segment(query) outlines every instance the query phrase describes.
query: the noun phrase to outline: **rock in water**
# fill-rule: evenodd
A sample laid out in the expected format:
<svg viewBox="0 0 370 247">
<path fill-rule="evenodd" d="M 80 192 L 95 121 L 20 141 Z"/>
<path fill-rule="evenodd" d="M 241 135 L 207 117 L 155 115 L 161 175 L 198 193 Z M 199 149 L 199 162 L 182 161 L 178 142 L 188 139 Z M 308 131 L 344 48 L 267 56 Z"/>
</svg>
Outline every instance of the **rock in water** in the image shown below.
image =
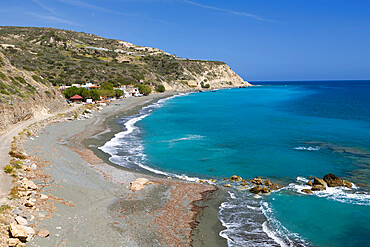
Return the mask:
<svg viewBox="0 0 370 247">
<path fill-rule="evenodd" d="M 264 183 L 266 186 L 271 186 L 272 185 L 271 181 L 267 180 L 265 180 Z"/>
<path fill-rule="evenodd" d="M 322 185 L 313 185 L 311 189 L 313 191 L 319 191 L 326 190 L 326 187 Z"/>
<path fill-rule="evenodd" d="M 310 186 L 313 186 L 313 182 L 312 181 L 308 181 L 306 184 Z"/>
<path fill-rule="evenodd" d="M 262 192 L 263 188 L 260 186 L 258 185 L 250 189 L 250 192 L 257 194 Z"/>
<path fill-rule="evenodd" d="M 313 185 L 320 185 L 326 187 L 327 185 L 327 183 L 322 179 L 315 177 L 313 183 Z"/>
<path fill-rule="evenodd" d="M 231 187 L 231 185 L 230 184 L 227 184 L 223 185 L 223 187 Z"/>
<path fill-rule="evenodd" d="M 331 173 L 330 173 L 326 175 L 325 175 L 323 179 L 327 184 L 330 187 L 335 187 L 342 186 L 343 184 L 343 183 L 340 177 L 338 177 L 335 175 Z"/>
<path fill-rule="evenodd" d="M 344 186 L 346 186 L 348 188 L 352 188 L 352 183 L 350 183 L 350 182 L 346 180 L 342 180 Z"/>
<path fill-rule="evenodd" d="M 302 189 L 301 191 L 307 194 L 313 194 L 312 190 L 310 189 Z"/>
<path fill-rule="evenodd" d="M 270 190 L 268 189 L 269 188 L 263 187 L 261 191 L 261 192 L 266 194 L 270 192 Z"/>
<path fill-rule="evenodd" d="M 240 176 L 234 175 L 230 177 L 229 180 L 232 181 L 239 182 L 237 181 L 242 181 L 242 178 Z"/>
</svg>

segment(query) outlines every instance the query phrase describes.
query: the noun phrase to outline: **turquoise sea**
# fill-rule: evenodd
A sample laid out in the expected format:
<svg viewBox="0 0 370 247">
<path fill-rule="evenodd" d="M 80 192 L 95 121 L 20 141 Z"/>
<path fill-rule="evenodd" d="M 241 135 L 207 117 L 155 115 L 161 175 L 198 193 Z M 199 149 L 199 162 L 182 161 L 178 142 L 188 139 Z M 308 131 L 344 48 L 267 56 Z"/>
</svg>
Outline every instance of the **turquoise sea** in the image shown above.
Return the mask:
<svg viewBox="0 0 370 247">
<path fill-rule="evenodd" d="M 134 169 L 145 170 L 190 180 L 213 178 L 217 179 L 220 185 L 225 183 L 222 179 L 235 174 L 247 179 L 260 176 L 285 185 L 282 189 L 257 199 L 247 190 L 240 190 L 238 186 L 231 187 L 227 200 L 220 207 L 219 218 L 225 228 L 220 235 L 228 240 L 228 246 L 370 246 L 370 81 L 306 81 L 304 82 L 254 82 L 261 85 L 256 87 L 218 90 L 214 92 L 190 93 L 164 100 L 143 109 L 138 115 L 121 118 L 118 122 L 122 127 L 122 131 L 100 149 L 111 155 L 110 160 L 117 164 Z M 330 188 L 323 192 L 316 192 L 312 195 L 301 194 L 301 189 L 308 188 L 305 184 L 311 176 L 323 177 L 326 173 L 333 173 L 353 183 L 353 189 L 339 188 Z"/>
</svg>

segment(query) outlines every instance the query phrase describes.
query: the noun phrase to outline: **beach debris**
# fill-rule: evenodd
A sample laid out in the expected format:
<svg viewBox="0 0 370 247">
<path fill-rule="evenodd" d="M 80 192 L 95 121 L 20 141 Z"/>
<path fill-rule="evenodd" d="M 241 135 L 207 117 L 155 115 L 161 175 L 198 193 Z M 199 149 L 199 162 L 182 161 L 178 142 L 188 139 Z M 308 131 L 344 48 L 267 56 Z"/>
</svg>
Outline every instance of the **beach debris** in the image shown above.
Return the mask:
<svg viewBox="0 0 370 247">
<path fill-rule="evenodd" d="M 313 194 L 312 190 L 310 189 L 302 189 L 301 192 L 308 194 Z"/>
<path fill-rule="evenodd" d="M 337 176 L 331 173 L 327 174 L 323 177 L 323 179 L 327 184 L 330 187 L 335 187 L 342 186 L 343 184 L 343 183 L 340 177 Z"/>
<path fill-rule="evenodd" d="M 226 184 L 224 185 L 222 186 L 224 187 L 231 187 L 231 184 Z"/>
<path fill-rule="evenodd" d="M 27 225 L 28 224 L 27 219 L 23 218 L 25 217 L 18 216 L 16 218 L 15 216 L 15 221 L 20 225 Z"/>
<path fill-rule="evenodd" d="M 139 178 L 130 183 L 130 190 L 134 191 L 138 191 L 144 189 L 144 185 L 146 185 L 150 184 L 149 180 L 145 178 Z"/>
<path fill-rule="evenodd" d="M 47 238 L 50 234 L 50 232 L 46 229 L 41 229 L 37 232 L 37 236 L 41 237 L 42 238 Z"/>
<path fill-rule="evenodd" d="M 232 181 L 236 182 L 241 181 L 242 181 L 242 178 L 240 176 L 234 175 L 230 177 L 229 180 Z"/>
</svg>

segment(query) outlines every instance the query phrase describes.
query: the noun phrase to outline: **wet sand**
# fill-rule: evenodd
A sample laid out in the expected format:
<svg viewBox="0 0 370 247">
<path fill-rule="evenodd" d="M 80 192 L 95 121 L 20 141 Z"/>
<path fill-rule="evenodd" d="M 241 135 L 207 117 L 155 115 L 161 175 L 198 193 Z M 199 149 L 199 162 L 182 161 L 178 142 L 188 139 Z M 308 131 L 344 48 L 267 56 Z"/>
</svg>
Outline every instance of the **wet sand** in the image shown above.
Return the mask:
<svg viewBox="0 0 370 247">
<path fill-rule="evenodd" d="M 43 181 L 36 181 L 39 185 L 43 185 L 42 194 L 48 194 L 50 198 L 57 197 L 65 200 L 55 204 L 56 211 L 48 219 L 40 220 L 45 212 L 41 211 L 36 224 L 37 228 L 47 228 L 51 233 L 49 239 L 35 238 L 29 246 L 192 246 L 226 246 L 226 241 L 217 234 L 222 228 L 217 219 L 218 207 L 226 192 L 211 185 L 187 182 L 175 179 L 170 179 L 147 173 L 141 173 L 113 165 L 107 160 L 107 156 L 95 147 L 102 144 L 120 130 L 115 123 L 116 116 L 133 115 L 144 106 L 152 103 L 161 98 L 170 96 L 175 93 L 167 93 L 138 98 L 132 98 L 114 102 L 100 113 L 94 113 L 94 118 L 83 120 L 78 120 L 53 124 L 40 131 L 37 138 L 24 142 L 23 147 L 29 155 L 35 155 L 48 164 L 43 170 L 52 177 L 46 185 Z M 128 189 L 130 182 L 140 177 L 148 178 L 152 184 L 146 186 L 144 190 L 133 192 Z M 109 128 L 111 132 L 95 136 Z"/>
</svg>

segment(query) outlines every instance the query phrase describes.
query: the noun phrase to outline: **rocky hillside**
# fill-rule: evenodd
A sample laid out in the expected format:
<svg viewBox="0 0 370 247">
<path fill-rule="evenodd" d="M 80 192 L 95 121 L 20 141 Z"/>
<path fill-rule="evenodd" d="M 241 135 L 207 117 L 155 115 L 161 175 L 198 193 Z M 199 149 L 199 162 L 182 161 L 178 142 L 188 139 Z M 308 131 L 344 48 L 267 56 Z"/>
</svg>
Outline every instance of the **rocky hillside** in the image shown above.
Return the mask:
<svg viewBox="0 0 370 247">
<path fill-rule="evenodd" d="M 204 87 L 209 83 L 210 88 L 249 86 L 248 82 L 245 82 L 223 62 L 214 61 L 192 60 L 180 58 L 155 48 L 138 46 L 124 41 L 104 38 L 96 35 L 49 28 L 15 27 L 0 27 L 0 50 L 16 68 L 30 71 L 44 82 L 49 82 L 55 86 L 64 84 L 83 83 L 87 81 L 94 83 L 110 82 L 116 85 L 141 83 L 153 86 L 160 84 L 164 85 L 167 90 L 186 90 Z"/>
<path fill-rule="evenodd" d="M 66 106 L 66 103 L 64 99 L 57 90 L 55 90 L 51 84 L 36 73 L 17 68 L 12 65 L 4 54 L 0 51 L 0 128 L 0 132 L 6 129 L 9 125 L 43 114 L 53 112 Z"/>
</svg>

